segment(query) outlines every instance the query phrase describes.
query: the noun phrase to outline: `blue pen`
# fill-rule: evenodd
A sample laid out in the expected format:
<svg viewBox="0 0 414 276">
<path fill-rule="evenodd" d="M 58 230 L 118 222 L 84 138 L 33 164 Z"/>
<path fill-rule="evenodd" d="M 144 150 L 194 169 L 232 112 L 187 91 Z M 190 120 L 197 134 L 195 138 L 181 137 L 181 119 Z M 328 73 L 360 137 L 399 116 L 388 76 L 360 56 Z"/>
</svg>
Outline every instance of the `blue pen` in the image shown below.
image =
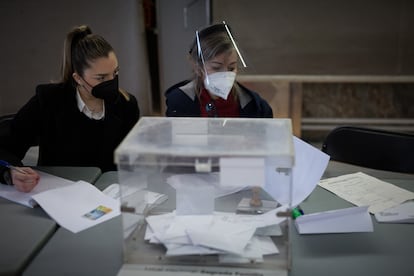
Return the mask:
<svg viewBox="0 0 414 276">
<path fill-rule="evenodd" d="M 2 160 L 0 160 L 0 166 L 6 167 L 12 170 L 15 170 L 23 174 L 25 174 L 27 173 L 23 170 L 19 168 L 12 165 L 6 161 Z"/>
</svg>

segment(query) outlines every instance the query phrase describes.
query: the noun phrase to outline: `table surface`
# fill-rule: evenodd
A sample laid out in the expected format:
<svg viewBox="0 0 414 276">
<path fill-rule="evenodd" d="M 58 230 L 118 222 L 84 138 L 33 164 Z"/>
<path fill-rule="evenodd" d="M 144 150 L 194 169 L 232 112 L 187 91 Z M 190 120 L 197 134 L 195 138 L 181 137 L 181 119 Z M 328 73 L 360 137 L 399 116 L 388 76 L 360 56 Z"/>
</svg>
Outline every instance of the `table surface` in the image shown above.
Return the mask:
<svg viewBox="0 0 414 276">
<path fill-rule="evenodd" d="M 310 275 L 414 275 L 414 224 L 399 224 L 379 223 L 372 217 L 374 232 L 362 233 L 332 234 L 300 235 L 293 228 L 292 243 L 293 254 L 291 276 Z M 331 162 L 323 178 L 361 171 L 410 191 L 414 191 L 414 175 L 408 174 L 393 173 L 369 169 L 365 169 L 355 166 Z M 314 191 L 301 205 L 305 213 L 312 213 L 355 206 L 318 186 Z"/>
<path fill-rule="evenodd" d="M 291 228 L 292 256 L 292 268 L 288 275 L 294 276 L 305 275 L 414 275 L 414 251 L 411 247 L 414 243 L 414 224 L 379 224 L 373 217 L 374 232 L 366 233 L 299 235 L 295 228 Z M 122 232 L 121 219 L 118 217 L 76 234 L 74 234 L 60 227 L 25 271 L 23 275 L 116 275 L 122 264 Z M 331 161 L 325 173 L 324 178 L 362 171 L 368 174 L 414 192 L 414 175 L 373 170 Z M 315 190 L 300 206 L 308 213 L 351 207 L 350 203 L 317 186 Z M 103 189 L 108 185 L 117 182 L 117 172 L 109 172 L 102 174 L 95 184 L 98 188 Z"/>
<path fill-rule="evenodd" d="M 0 212 L 2 235 L 0 235 L 0 250 L 2 251 L 0 261 L 0 275 L 14 275 L 21 274 L 27 265 L 42 248 L 54 234 L 59 227 L 40 207 L 29 208 L 4 199 L 0 197 Z M 101 172 L 99 168 L 85 167 L 38 167 L 36 169 L 65 178 L 75 181 L 82 180 L 92 183 L 98 178 Z"/>
</svg>

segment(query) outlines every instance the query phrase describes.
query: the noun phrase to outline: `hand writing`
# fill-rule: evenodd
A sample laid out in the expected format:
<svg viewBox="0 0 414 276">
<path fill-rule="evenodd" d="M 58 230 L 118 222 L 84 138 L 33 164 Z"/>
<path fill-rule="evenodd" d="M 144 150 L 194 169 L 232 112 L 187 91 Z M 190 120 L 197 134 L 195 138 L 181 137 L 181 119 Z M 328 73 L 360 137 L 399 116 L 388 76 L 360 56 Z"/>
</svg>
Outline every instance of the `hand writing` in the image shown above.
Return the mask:
<svg viewBox="0 0 414 276">
<path fill-rule="evenodd" d="M 25 192 L 29 192 L 38 184 L 40 177 L 38 173 L 32 169 L 28 167 L 21 167 L 20 169 L 24 172 L 21 172 L 17 170 L 11 170 L 11 173 L 13 184 L 18 191 Z"/>
</svg>

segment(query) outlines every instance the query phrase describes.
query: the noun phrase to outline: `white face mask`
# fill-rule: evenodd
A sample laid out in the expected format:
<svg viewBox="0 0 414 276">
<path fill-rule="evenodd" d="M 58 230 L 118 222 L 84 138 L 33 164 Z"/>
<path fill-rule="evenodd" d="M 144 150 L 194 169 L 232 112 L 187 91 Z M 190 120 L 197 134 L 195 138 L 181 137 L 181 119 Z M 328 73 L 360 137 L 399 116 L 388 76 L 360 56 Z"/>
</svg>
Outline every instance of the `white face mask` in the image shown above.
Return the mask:
<svg viewBox="0 0 414 276">
<path fill-rule="evenodd" d="M 205 87 L 210 93 L 214 95 L 222 98 L 226 100 L 233 86 L 235 80 L 236 74 L 235 72 L 228 71 L 226 72 L 219 72 L 213 73 L 209 75 L 204 79 L 204 83 Z"/>
</svg>

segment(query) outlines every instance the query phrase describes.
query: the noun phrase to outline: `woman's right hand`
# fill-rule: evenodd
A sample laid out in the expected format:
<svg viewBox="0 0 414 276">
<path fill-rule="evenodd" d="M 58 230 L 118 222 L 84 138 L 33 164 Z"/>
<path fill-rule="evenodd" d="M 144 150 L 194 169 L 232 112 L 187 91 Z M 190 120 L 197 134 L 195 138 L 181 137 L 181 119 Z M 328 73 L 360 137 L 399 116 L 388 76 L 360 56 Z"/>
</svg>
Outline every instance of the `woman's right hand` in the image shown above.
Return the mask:
<svg viewBox="0 0 414 276">
<path fill-rule="evenodd" d="M 25 192 L 30 192 L 38 183 L 40 179 L 40 175 L 34 170 L 28 167 L 20 167 L 19 169 L 23 171 L 24 171 L 24 173 L 20 172 L 17 170 L 12 169 L 11 172 L 12 180 L 13 184 L 18 191 Z"/>
</svg>

